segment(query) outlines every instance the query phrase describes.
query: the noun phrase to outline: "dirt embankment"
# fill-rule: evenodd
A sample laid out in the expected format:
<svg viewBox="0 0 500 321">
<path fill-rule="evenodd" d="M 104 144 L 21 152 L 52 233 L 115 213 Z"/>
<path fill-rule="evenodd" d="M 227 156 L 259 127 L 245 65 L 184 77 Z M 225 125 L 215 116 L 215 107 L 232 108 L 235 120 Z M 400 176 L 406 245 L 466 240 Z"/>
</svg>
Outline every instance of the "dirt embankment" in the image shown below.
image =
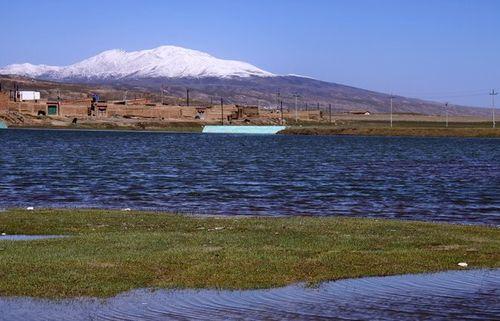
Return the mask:
<svg viewBox="0 0 500 321">
<path fill-rule="evenodd" d="M 296 135 L 348 135 L 371 136 L 403 136 L 426 137 L 500 137 L 500 129 L 486 128 L 346 128 L 324 127 L 291 127 L 279 132 L 279 134 Z"/>
<path fill-rule="evenodd" d="M 46 129 L 84 129 L 107 130 L 140 130 L 184 132 L 200 132 L 202 129 L 202 124 L 198 122 L 176 122 L 162 121 L 153 119 L 141 118 L 132 118 L 112 117 L 99 119 L 85 118 L 76 119 L 76 123 L 73 122 L 74 118 L 62 117 L 33 116 L 15 112 L 0 113 L 0 119 L 8 124 L 9 128 Z"/>
</svg>

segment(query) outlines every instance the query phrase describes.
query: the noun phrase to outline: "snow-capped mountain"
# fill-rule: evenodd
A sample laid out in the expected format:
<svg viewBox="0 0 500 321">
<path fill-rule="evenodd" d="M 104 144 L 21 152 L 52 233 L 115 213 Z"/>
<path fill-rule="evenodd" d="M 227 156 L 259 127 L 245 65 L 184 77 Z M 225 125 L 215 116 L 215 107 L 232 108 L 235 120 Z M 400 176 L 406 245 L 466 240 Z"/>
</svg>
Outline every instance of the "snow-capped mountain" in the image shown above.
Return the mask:
<svg viewBox="0 0 500 321">
<path fill-rule="evenodd" d="M 163 46 L 154 49 L 130 52 L 119 50 L 110 50 L 69 66 L 34 65 L 27 63 L 10 65 L 0 69 L 0 75 L 7 75 L 3 79 L 22 76 L 38 80 L 48 80 L 60 83 L 103 85 L 146 89 L 156 93 L 161 88 L 166 88 L 171 96 L 184 97 L 186 88 L 192 89 L 191 96 L 200 101 L 210 101 L 215 97 L 223 97 L 228 102 L 242 104 L 251 104 L 276 107 L 278 92 L 287 108 L 293 107 L 298 93 L 303 108 L 324 108 L 331 105 L 338 111 L 367 110 L 372 112 L 387 113 L 390 100 L 390 95 L 338 84 L 326 82 L 300 75 L 275 75 L 244 62 L 219 59 L 203 52 L 172 46 Z M 398 97 L 393 100 L 398 112 L 440 115 L 443 110 L 442 104 L 410 98 Z M 450 110 L 453 114 L 489 116 L 490 110 L 457 106 Z M 40 88 L 29 85 L 30 89 L 39 90 Z"/>
<path fill-rule="evenodd" d="M 77 63 L 67 66 L 60 66 L 34 65 L 27 63 L 9 65 L 0 69 L 0 74 L 9 74 L 53 80 L 81 79 L 88 80 L 119 79 L 160 78 L 204 78 L 211 77 L 222 78 L 245 77 L 270 77 L 275 75 L 244 62 L 219 59 L 203 52 L 174 46 L 162 46 L 154 49 L 128 52 L 121 50 L 109 50 Z"/>
</svg>

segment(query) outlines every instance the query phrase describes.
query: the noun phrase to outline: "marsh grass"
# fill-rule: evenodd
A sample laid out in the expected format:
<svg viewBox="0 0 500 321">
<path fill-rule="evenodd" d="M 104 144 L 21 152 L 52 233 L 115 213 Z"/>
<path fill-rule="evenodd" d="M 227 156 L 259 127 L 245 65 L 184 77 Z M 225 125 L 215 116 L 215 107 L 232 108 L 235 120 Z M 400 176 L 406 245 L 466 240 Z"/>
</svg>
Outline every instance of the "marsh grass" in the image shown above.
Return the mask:
<svg viewBox="0 0 500 321">
<path fill-rule="evenodd" d="M 161 213 L 131 212 L 92 210 L 9 210 L 0 214 L 0 232 L 11 234 L 59 234 L 73 236 L 68 238 L 30 241 L 0 241 L 0 296 L 29 296 L 55 298 L 86 296 L 106 297 L 135 288 L 206 288 L 247 289 L 276 287 L 298 282 L 305 282 L 313 285 L 323 281 L 366 276 L 377 276 L 459 269 L 456 263 L 467 262 L 471 268 L 500 267 L 500 231 L 495 227 L 466 226 L 390 220 L 304 217 L 274 218 L 240 217 L 211 217 L 176 215 Z"/>
</svg>

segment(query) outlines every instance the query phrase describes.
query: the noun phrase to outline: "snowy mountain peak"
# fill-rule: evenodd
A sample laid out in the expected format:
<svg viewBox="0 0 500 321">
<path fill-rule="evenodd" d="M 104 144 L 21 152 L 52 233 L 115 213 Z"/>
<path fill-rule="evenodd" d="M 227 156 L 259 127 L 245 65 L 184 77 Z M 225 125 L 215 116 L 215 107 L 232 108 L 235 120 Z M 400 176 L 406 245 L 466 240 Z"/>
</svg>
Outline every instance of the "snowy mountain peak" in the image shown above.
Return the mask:
<svg viewBox="0 0 500 321">
<path fill-rule="evenodd" d="M 118 49 L 108 50 L 77 63 L 64 67 L 42 65 L 22 64 L 13 64 L 0 69 L 0 74 L 11 74 L 55 80 L 78 79 L 94 80 L 115 79 L 166 78 L 200 78 L 211 77 L 224 78 L 257 76 L 262 77 L 269 77 L 275 75 L 244 62 L 219 59 L 203 52 L 174 46 L 162 46 L 154 49 L 128 52 Z"/>
<path fill-rule="evenodd" d="M 42 75 L 57 71 L 59 70 L 59 67 L 43 65 L 35 65 L 28 63 L 21 64 L 13 64 L 6 67 L 0 70 L 0 74 L 9 74 L 25 76 L 34 77 L 38 77 Z"/>
</svg>

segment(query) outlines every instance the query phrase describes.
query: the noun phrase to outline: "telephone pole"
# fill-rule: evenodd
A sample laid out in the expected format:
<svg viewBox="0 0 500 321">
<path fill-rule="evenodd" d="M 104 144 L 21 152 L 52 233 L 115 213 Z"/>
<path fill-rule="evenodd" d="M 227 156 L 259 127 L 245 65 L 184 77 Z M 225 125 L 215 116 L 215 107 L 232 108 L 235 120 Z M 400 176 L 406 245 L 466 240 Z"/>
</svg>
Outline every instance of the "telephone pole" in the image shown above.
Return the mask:
<svg viewBox="0 0 500 321">
<path fill-rule="evenodd" d="M 390 99 L 390 126 L 392 129 L 393 125 L 393 100 L 395 97 L 391 92 Z"/>
<path fill-rule="evenodd" d="M 446 128 L 448 128 L 448 103 L 449 102 L 445 103 L 445 107 L 446 121 Z"/>
<path fill-rule="evenodd" d="M 186 100 L 188 108 L 190 105 L 190 101 L 189 101 L 190 99 L 189 94 L 190 90 L 188 87 L 186 90 Z"/>
<path fill-rule="evenodd" d="M 280 104 L 281 120 L 281 125 L 285 124 L 284 123 L 283 112 L 283 102 L 281 99 Z"/>
<path fill-rule="evenodd" d="M 329 121 L 331 124 L 332 120 L 332 107 L 330 102 L 329 107 Z"/>
<path fill-rule="evenodd" d="M 298 113 L 297 100 L 299 96 L 296 92 L 293 96 L 294 96 L 295 100 L 295 121 L 297 124 L 298 120 Z"/>
<path fill-rule="evenodd" d="M 224 117 L 223 108 L 224 106 L 223 105 L 224 103 L 223 100 L 222 96 L 220 101 L 221 107 L 221 125 L 224 125 Z"/>
<path fill-rule="evenodd" d="M 492 97 L 492 125 L 494 129 L 496 127 L 495 116 L 495 99 L 494 99 L 497 94 L 498 96 L 498 92 L 495 91 L 495 89 L 492 89 L 490 93 L 489 93 Z"/>
</svg>

